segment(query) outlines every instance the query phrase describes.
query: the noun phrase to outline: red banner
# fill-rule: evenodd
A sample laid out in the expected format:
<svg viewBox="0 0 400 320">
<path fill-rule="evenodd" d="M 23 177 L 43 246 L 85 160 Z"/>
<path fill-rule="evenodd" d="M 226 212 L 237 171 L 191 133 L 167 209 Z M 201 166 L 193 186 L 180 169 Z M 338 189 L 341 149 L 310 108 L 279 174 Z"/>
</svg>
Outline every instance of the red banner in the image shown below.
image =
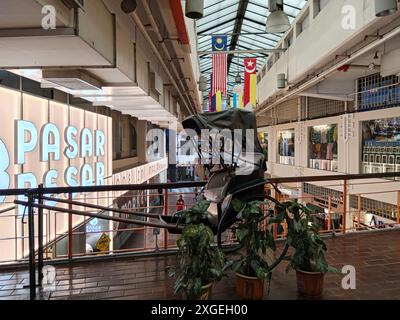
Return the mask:
<svg viewBox="0 0 400 320">
<path fill-rule="evenodd" d="M 257 59 L 255 58 L 247 58 L 245 59 L 244 60 L 245 72 L 244 89 L 243 104 L 245 108 L 249 103 L 250 101 L 251 89 L 251 81 L 250 77 L 252 74 L 256 74 L 257 70 Z"/>
</svg>

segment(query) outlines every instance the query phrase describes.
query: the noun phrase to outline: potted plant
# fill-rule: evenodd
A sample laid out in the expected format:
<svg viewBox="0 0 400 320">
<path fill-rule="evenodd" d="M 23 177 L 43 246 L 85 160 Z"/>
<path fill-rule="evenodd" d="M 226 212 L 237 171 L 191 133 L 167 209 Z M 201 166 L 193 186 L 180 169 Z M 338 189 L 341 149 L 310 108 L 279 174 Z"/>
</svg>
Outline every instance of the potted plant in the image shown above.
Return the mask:
<svg viewBox="0 0 400 320">
<path fill-rule="evenodd" d="M 326 244 L 320 236 L 318 228 L 312 220 L 310 209 L 296 201 L 292 201 L 280 205 L 278 209 L 281 217 L 286 215 L 287 224 L 288 228 L 287 239 L 289 245 L 294 248 L 294 252 L 290 257 L 290 262 L 287 269 L 287 273 L 291 269 L 296 270 L 297 284 L 298 290 L 301 295 L 308 297 L 318 297 L 322 295 L 325 275 L 328 271 L 336 272 L 336 270 L 328 265 L 325 256 L 327 249 Z"/>
<path fill-rule="evenodd" d="M 209 206 L 209 202 L 205 201 L 201 201 L 191 208 L 181 213 L 180 219 L 185 221 L 187 225 L 183 230 L 181 237 L 177 242 L 178 248 L 178 255 L 177 255 L 180 272 L 174 286 L 174 294 L 183 291 L 187 299 L 194 300 L 205 300 L 210 299 L 213 283 L 222 279 L 226 269 L 227 265 L 224 253 L 218 247 L 214 245 L 214 235 L 211 228 L 201 222 L 207 215 L 207 210 Z"/>
<path fill-rule="evenodd" d="M 238 213 L 237 217 L 240 222 L 236 230 L 236 236 L 244 254 L 232 263 L 232 268 L 236 273 L 237 278 L 236 287 L 236 292 L 239 297 L 244 300 L 261 300 L 264 295 L 265 279 L 268 279 L 268 294 L 271 277 L 271 273 L 267 261 L 262 258 L 261 254 L 265 255 L 268 248 L 276 249 L 273 235 L 268 228 L 260 229 L 260 223 L 265 220 L 265 216 L 261 206 L 263 202 L 257 201 L 247 202 L 243 202 L 237 199 L 233 199 L 233 208 Z"/>
</svg>

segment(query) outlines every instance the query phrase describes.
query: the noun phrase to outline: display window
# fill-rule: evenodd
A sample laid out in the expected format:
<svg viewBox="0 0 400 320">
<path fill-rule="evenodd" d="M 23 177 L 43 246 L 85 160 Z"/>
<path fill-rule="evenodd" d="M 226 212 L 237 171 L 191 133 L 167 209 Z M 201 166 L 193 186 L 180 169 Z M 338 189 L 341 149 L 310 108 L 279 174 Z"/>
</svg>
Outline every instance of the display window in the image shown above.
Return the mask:
<svg viewBox="0 0 400 320">
<path fill-rule="evenodd" d="M 263 151 L 266 161 L 268 161 L 268 146 L 269 148 L 268 139 L 268 133 L 263 132 L 259 132 L 258 135 L 259 141 Z"/>
<path fill-rule="evenodd" d="M 309 128 L 309 168 L 321 170 L 331 171 L 338 172 L 338 127 L 336 123 L 331 125 L 324 125 L 314 126 Z"/>
<path fill-rule="evenodd" d="M 378 119 L 367 121 L 362 123 L 362 173 L 375 173 L 396 172 L 400 172 L 400 117 L 395 118 Z"/>
<path fill-rule="evenodd" d="M 295 131 L 294 129 L 290 129 L 288 130 L 284 130 L 279 132 L 278 135 L 278 151 L 277 156 L 278 154 L 277 162 L 281 164 L 294 166 L 295 164 Z"/>
</svg>

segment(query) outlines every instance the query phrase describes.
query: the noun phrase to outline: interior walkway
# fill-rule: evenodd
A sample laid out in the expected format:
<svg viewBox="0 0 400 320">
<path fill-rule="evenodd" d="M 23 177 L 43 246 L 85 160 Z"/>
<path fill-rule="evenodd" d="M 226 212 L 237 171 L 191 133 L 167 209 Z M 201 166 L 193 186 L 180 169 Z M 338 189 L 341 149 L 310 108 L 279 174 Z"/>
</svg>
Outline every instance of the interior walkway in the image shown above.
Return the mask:
<svg viewBox="0 0 400 320">
<path fill-rule="evenodd" d="M 168 279 L 164 268 L 175 263 L 174 255 L 169 257 L 133 258 L 96 262 L 76 263 L 70 266 L 65 265 L 57 266 L 56 286 L 45 290 L 43 299 L 180 299 L 172 295 L 172 288 L 173 280 Z M 327 240 L 329 252 L 327 258 L 331 264 L 340 269 L 345 265 L 352 265 L 356 268 L 357 276 L 357 289 L 346 291 L 341 288 L 342 274 L 327 274 L 323 299 L 400 299 L 400 230 L 392 230 L 364 233 L 351 234 L 344 236 L 337 236 Z M 0 271 L 0 299 L 28 299 L 29 289 L 23 287 L 28 283 L 28 274 L 27 270 L 16 272 Z M 285 273 L 286 262 L 283 262 L 273 274 L 271 292 L 268 299 L 299 299 L 296 290 L 295 275 L 292 271 L 289 275 Z M 214 286 L 213 299 L 236 299 L 234 275 L 228 277 Z"/>
</svg>

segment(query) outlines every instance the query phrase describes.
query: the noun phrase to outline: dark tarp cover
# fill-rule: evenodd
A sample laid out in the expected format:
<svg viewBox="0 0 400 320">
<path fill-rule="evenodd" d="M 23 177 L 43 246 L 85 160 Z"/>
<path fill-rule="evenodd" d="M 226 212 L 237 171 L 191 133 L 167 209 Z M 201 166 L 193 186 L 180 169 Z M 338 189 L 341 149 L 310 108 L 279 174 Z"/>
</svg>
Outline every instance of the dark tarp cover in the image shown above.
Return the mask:
<svg viewBox="0 0 400 320">
<path fill-rule="evenodd" d="M 255 113 L 241 109 L 230 109 L 225 111 L 217 112 L 203 113 L 192 116 L 184 120 L 182 124 L 185 129 L 192 129 L 196 131 L 199 136 L 202 129 L 206 129 L 210 130 L 216 129 L 220 131 L 224 129 L 234 130 L 235 129 L 239 129 L 243 130 L 242 134 L 244 144 L 246 135 L 245 129 L 254 130 L 254 152 L 258 153 L 262 153 L 262 149 L 258 139 L 256 118 Z"/>
</svg>

